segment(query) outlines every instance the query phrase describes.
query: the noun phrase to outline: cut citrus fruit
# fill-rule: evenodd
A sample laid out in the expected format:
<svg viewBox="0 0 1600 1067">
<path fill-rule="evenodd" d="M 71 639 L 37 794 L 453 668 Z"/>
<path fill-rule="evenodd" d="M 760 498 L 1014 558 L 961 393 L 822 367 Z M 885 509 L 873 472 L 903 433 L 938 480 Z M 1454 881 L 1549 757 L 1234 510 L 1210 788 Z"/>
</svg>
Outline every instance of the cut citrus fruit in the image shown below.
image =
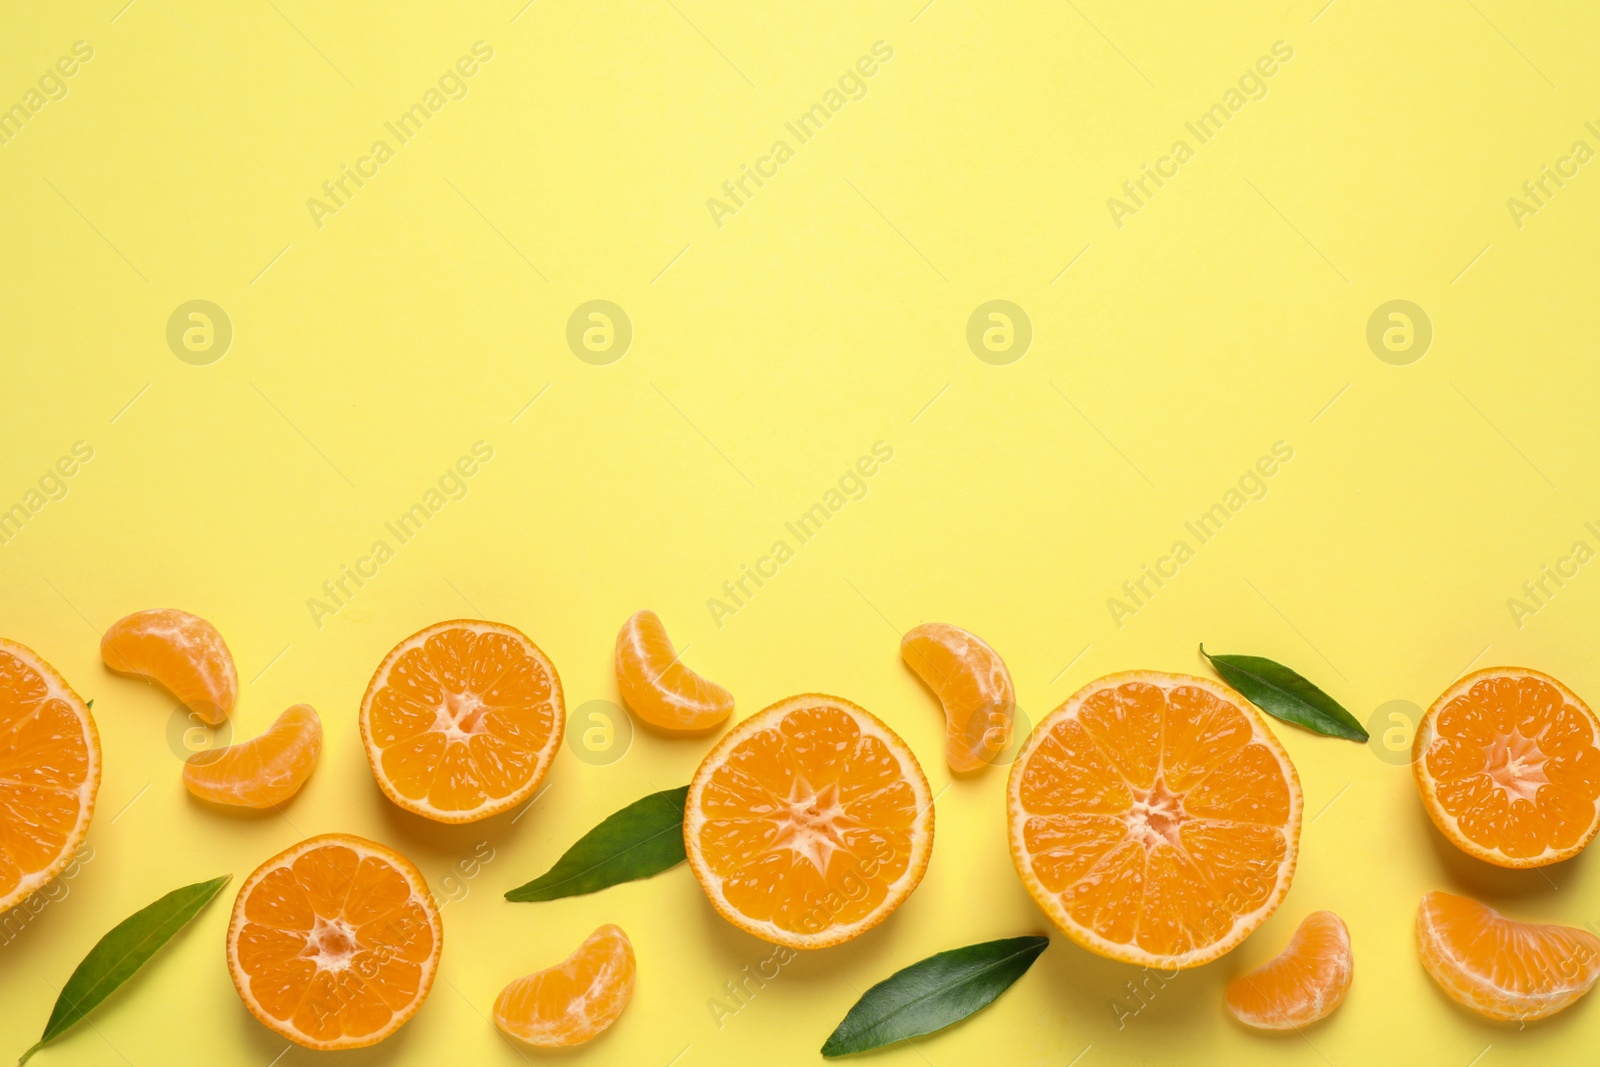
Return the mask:
<svg viewBox="0 0 1600 1067">
<path fill-rule="evenodd" d="M 431 626 L 402 641 L 382 661 L 365 692 L 359 716 L 362 739 L 376 780 L 389 799 L 404 809 L 443 823 L 462 823 L 482 819 L 514 807 L 532 795 L 548 771 L 562 738 L 564 711 L 561 683 L 552 662 L 522 633 L 507 624 L 456 619 Z"/>
<path fill-rule="evenodd" d="M 97 731 L 88 707 L 54 668 L 26 647 L 0 637 L 0 913 L 12 907 L 51 880 L 69 864 L 88 833 L 101 773 L 101 755 Z"/>
<path fill-rule="evenodd" d="M 1434 890 L 1424 896 L 1417 913 L 1418 946 L 1423 966 L 1450 998 L 1483 1016 L 1500 1021 L 1540 1019 L 1562 1010 L 1589 991 L 1600 977 L 1600 938 L 1590 932 L 1565 926 L 1516 922 L 1477 901 Z"/>
<path fill-rule="evenodd" d="M 987 765 L 1010 743 L 1015 713 L 1016 696 L 1010 675 L 998 652 L 974 634 L 949 624 L 932 623 L 917 626 L 905 634 L 900 645 L 902 658 L 942 702 L 946 718 L 946 760 L 953 772 L 969 772 Z"/>
<path fill-rule="evenodd" d="M 1330 911 L 1316 911 L 1305 917 L 1285 950 L 1264 966 L 1229 983 L 1224 1000 L 1229 1011 L 1246 1026 L 1265 1030 L 1299 1029 L 1328 1016 L 1342 1004 L 1353 978 L 1353 960 L 1348 931 L 1342 920 Z"/>
<path fill-rule="evenodd" d="M 382 1041 L 416 1013 L 430 992 L 440 957 L 443 933 L 438 909 L 420 872 L 404 857 L 385 846 L 347 834 L 328 834 L 305 840 L 257 867 L 238 891 L 227 936 L 228 968 L 241 999 L 257 1020 L 288 1039 L 309 1048 L 326 1050 L 364 1047 Z"/>
<path fill-rule="evenodd" d="M 493 1022 L 503 1033 L 538 1047 L 565 1047 L 589 1041 L 614 1023 L 632 998 L 637 968 L 631 943 L 622 928 L 609 923 L 597 929 L 562 963 L 514 980 L 501 991 L 493 1006 Z"/>
<path fill-rule="evenodd" d="M 185 611 L 174 609 L 152 609 L 133 613 L 117 621 L 105 632 L 101 645 L 102 661 L 115 672 L 145 677 L 162 685 L 209 724 L 216 725 L 224 721 L 234 704 L 239 690 L 233 658 L 220 632 L 208 621 Z"/>
<path fill-rule="evenodd" d="M 735 705 L 730 692 L 685 667 L 679 660 L 660 620 L 651 610 L 634 613 L 618 634 L 615 655 L 615 670 L 620 691 L 627 706 L 644 721 L 659 728 L 677 731 L 700 731 L 715 726 L 730 715 Z"/>
<path fill-rule="evenodd" d="M 285 802 L 299 790 L 315 768 L 322 749 L 322 725 L 312 706 L 300 703 L 287 709 L 264 734 L 250 741 L 188 757 L 182 778 L 193 795 L 215 803 L 253 808 L 269 808 Z"/>
<path fill-rule="evenodd" d="M 1547 865 L 1576 856 L 1600 830 L 1600 723 L 1580 698 L 1556 679 L 1532 669 L 1496 666 L 1466 675 L 1443 692 L 1422 718 L 1415 735 L 1413 768 L 1425 809 L 1446 838 L 1472 856 L 1503 867 L 1523 868 Z"/>
<path fill-rule="evenodd" d="M 1303 800 L 1299 780 L 1286 752 L 1256 710 L 1234 690 L 1210 679 L 1151 671 L 1113 674 L 1086 685 L 1038 724 L 1020 752 L 1008 778 L 1007 807 L 1010 849 L 1021 880 L 1043 911 L 1074 941 L 1103 956 L 1148 966 L 1184 968 L 1197 966 L 1226 954 L 1274 912 L 1288 890 L 1295 868 Z"/>
<path fill-rule="evenodd" d="M 685 805 L 684 834 L 688 861 L 715 909 L 729 922 L 767 941 L 795 948 L 822 948 L 854 938 L 882 921 L 905 901 L 923 877 L 931 854 L 934 829 L 933 796 L 913 752 L 887 725 L 857 705 L 832 695 L 804 694 L 780 701 L 738 723 L 708 754 L 691 782 Z"/>
</svg>

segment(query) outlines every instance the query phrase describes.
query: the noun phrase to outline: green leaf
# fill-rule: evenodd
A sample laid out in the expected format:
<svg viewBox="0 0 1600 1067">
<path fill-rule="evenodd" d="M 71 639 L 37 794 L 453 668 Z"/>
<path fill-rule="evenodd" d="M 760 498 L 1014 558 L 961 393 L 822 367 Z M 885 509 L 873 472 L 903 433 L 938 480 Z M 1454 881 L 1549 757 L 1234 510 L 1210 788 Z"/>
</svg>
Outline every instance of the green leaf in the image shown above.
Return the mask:
<svg viewBox="0 0 1600 1067">
<path fill-rule="evenodd" d="M 1314 732 L 1366 743 L 1370 735 L 1349 712 L 1315 685 L 1288 667 L 1266 658 L 1243 655 L 1210 655 L 1201 644 L 1200 652 L 1224 680 L 1262 710 L 1281 720 L 1296 724 Z"/>
<path fill-rule="evenodd" d="M 1026 936 L 989 941 L 939 953 L 901 970 L 871 988 L 860 998 L 820 1049 L 824 1057 L 837 1057 L 865 1051 L 941 1029 L 982 1010 L 1021 977 L 1050 943 L 1046 936 Z"/>
<path fill-rule="evenodd" d="M 227 875 L 174 890 L 120 922 L 92 948 L 64 985 L 40 1040 L 21 1056 L 19 1065 L 48 1043 L 67 1032 L 144 966 L 161 947 L 189 923 L 231 878 Z"/>
<path fill-rule="evenodd" d="M 685 859 L 682 824 L 688 785 L 648 795 L 612 814 L 578 840 L 544 875 L 505 893 L 506 900 L 520 902 L 542 901 L 589 893 L 627 881 L 645 878 L 673 867 Z"/>
</svg>

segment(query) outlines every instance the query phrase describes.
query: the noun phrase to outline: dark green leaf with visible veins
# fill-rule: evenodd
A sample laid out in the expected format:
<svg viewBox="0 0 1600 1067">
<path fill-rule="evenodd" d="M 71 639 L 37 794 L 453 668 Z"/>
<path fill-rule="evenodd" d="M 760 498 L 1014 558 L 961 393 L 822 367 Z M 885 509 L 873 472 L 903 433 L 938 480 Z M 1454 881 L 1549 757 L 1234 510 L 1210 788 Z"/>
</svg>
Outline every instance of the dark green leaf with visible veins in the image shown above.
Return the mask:
<svg viewBox="0 0 1600 1067">
<path fill-rule="evenodd" d="M 1317 733 L 1363 742 L 1368 740 L 1369 734 L 1354 717 L 1336 701 L 1312 683 L 1291 669 L 1269 659 L 1244 655 L 1211 655 L 1200 645 L 1200 652 L 1225 681 L 1254 704 L 1276 718 L 1296 724 Z"/>
<path fill-rule="evenodd" d="M 825 1058 L 861 1052 L 939 1030 L 967 1017 L 988 1005 L 1025 973 L 1037 957 L 1049 946 L 1048 937 L 1028 936 L 990 941 L 938 953 L 899 971 L 867 990 L 820 1049 Z"/>
<path fill-rule="evenodd" d="M 92 948 L 64 985 L 41 1039 L 20 1058 L 19 1065 L 49 1042 L 64 1034 L 135 974 L 163 946 L 203 909 L 230 879 L 226 876 L 176 889 L 119 923 Z"/>
<path fill-rule="evenodd" d="M 612 814 L 576 842 L 547 873 L 505 894 L 506 900 L 520 902 L 542 901 L 589 893 L 627 881 L 645 878 L 675 866 L 686 858 L 682 826 L 688 785 L 648 795 Z"/>
</svg>

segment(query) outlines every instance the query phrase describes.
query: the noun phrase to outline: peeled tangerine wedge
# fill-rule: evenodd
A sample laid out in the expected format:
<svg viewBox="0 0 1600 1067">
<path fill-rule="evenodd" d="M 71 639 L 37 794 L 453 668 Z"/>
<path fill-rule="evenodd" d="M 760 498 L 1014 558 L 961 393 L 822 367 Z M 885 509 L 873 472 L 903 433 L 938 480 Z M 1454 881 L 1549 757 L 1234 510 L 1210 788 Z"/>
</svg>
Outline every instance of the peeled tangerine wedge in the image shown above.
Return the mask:
<svg viewBox="0 0 1600 1067">
<path fill-rule="evenodd" d="M 193 614 L 175 609 L 152 609 L 134 613 L 117 621 L 105 632 L 101 645 L 102 660 L 115 672 L 146 677 L 162 685 L 212 726 L 222 723 L 235 703 L 239 687 L 233 659 L 219 631 L 209 622 Z"/>
<path fill-rule="evenodd" d="M 838 697 L 806 693 L 780 701 L 738 723 L 706 756 L 688 788 L 683 831 L 688 861 L 715 909 L 729 922 L 769 942 L 800 949 L 823 948 L 854 938 L 882 921 L 908 898 L 925 874 L 934 838 L 933 795 L 912 751 L 887 725 L 857 705 Z"/>
<path fill-rule="evenodd" d="M 1413 769 L 1424 806 L 1443 835 L 1468 854 L 1499 866 L 1518 868 L 1543 866 L 1577 856 L 1600 829 L 1600 722 L 1577 695 L 1551 676 L 1526 668 L 1496 667 L 1468 674 L 1444 691 L 1425 714 L 1415 733 Z"/>
<path fill-rule="evenodd" d="M 609 923 L 595 930 L 562 964 L 515 979 L 500 992 L 493 1007 L 493 1022 L 505 1034 L 536 1047 L 566 1047 L 589 1041 L 615 1022 L 632 998 L 637 965 L 629 938 L 620 927 Z"/>
<path fill-rule="evenodd" d="M 0 912 L 6 911 L 45 885 L 69 864 L 88 833 L 101 774 L 101 752 L 96 727 L 87 705 L 49 664 L 25 646 L 0 638 Z"/>
<path fill-rule="evenodd" d="M 416 1013 L 430 992 L 441 955 L 442 929 L 438 908 L 421 873 L 404 857 L 386 846 L 347 834 L 329 834 L 309 839 L 264 862 L 243 883 L 236 899 L 227 936 L 229 973 L 246 1008 L 262 1023 L 287 1039 L 309 1048 L 327 1050 L 365 1047 L 385 1039 Z"/>
<path fill-rule="evenodd" d="M 705 730 L 725 720 L 733 712 L 734 700 L 729 691 L 688 669 L 679 660 L 659 618 L 648 609 L 634 614 L 619 632 L 616 643 L 615 668 L 619 687 L 626 705 L 644 721 L 661 729 L 689 732 Z"/>
<path fill-rule="evenodd" d="M 1043 911 L 1075 942 L 1108 958 L 1164 969 L 1197 967 L 1227 953 L 1274 913 L 1288 890 L 1295 869 L 1303 803 L 1301 786 L 1287 754 L 1256 710 L 1232 688 L 1208 679 L 1149 670 L 1109 675 L 1085 686 L 1037 725 L 1011 769 L 1006 790 L 1010 847 L 1020 879 Z"/>
<path fill-rule="evenodd" d="M 512 626 L 487 621 L 457 620 L 435 624 L 405 639 L 382 661 L 367 688 L 359 713 L 360 732 L 369 762 L 380 789 L 399 807 L 442 823 L 466 823 L 504 812 L 531 797 L 549 769 L 561 741 L 565 716 L 561 684 L 553 664 L 532 641 Z"/>
<path fill-rule="evenodd" d="M 1315 911 L 1304 919 L 1284 952 L 1262 967 L 1229 983 L 1225 999 L 1228 1010 L 1245 1025 L 1262 1030 L 1295 1030 L 1327 1017 L 1342 1004 L 1352 982 L 1353 961 L 1348 931 L 1342 920 L 1330 911 Z"/>
<path fill-rule="evenodd" d="M 1516 922 L 1471 899 L 1436 891 L 1425 894 L 1417 914 L 1418 947 L 1423 966 L 1450 998 L 1481 1015 L 1494 1020 L 1538 1020 L 1562 1010 L 1589 991 L 1600 977 L 1600 938 L 1584 930 L 1564 926 Z"/>
<path fill-rule="evenodd" d="M 1016 694 L 1008 671 L 998 652 L 974 634 L 949 624 L 931 623 L 915 627 L 904 635 L 901 644 L 902 658 L 941 700 L 946 716 L 946 760 L 953 772 L 969 772 L 989 764 L 1010 743 L 1015 715 Z"/>
<path fill-rule="evenodd" d="M 269 808 L 285 802 L 298 791 L 316 767 L 322 748 L 322 725 L 313 707 L 302 703 L 288 708 L 264 734 L 250 741 L 188 757 L 183 774 L 186 787 L 196 796 L 215 803 L 250 808 Z"/>
</svg>

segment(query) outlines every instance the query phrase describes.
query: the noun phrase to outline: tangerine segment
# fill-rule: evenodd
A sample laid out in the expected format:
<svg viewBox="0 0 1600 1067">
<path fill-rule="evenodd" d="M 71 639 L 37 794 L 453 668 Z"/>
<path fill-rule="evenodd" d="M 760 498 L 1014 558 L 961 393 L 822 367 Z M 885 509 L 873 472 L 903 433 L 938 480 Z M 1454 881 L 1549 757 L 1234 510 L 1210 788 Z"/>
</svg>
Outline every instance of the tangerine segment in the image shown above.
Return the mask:
<svg viewBox="0 0 1600 1067">
<path fill-rule="evenodd" d="M 931 789 L 912 751 L 886 724 L 848 700 L 819 694 L 805 694 L 782 700 L 740 722 L 708 754 L 691 782 L 685 806 L 684 833 L 688 861 L 716 910 L 731 923 L 767 941 L 795 948 L 821 948 L 854 938 L 880 922 L 902 904 L 921 881 L 932 850 L 934 823 Z"/>
<path fill-rule="evenodd" d="M 627 706 L 646 722 L 663 729 L 678 731 L 701 731 L 717 725 L 732 713 L 735 704 L 731 692 L 690 670 L 680 662 L 657 614 L 647 610 L 635 613 L 617 634 L 615 667 L 619 688 Z"/>
<path fill-rule="evenodd" d="M 285 802 L 298 791 L 316 767 L 322 748 L 323 731 L 319 716 L 309 704 L 297 704 L 286 710 L 264 734 L 250 741 L 188 757 L 183 773 L 184 783 L 193 795 L 215 803 L 252 808 L 269 808 Z"/>
<path fill-rule="evenodd" d="M 1229 983 L 1224 1000 L 1229 1011 L 1246 1026 L 1265 1030 L 1299 1029 L 1326 1017 L 1342 1004 L 1352 982 L 1353 960 L 1348 931 L 1343 921 L 1331 911 L 1316 911 L 1305 917 L 1284 952 L 1262 967 Z"/>
<path fill-rule="evenodd" d="M 374 775 L 383 792 L 400 807 L 440 822 L 461 823 L 482 819 L 511 808 L 531 796 L 548 771 L 561 740 L 565 714 L 560 680 L 553 664 L 523 633 L 508 625 L 486 621 L 458 620 L 438 623 L 405 639 L 382 661 L 365 692 L 359 717 L 362 740 Z"/>
<path fill-rule="evenodd" d="M 1209 679 L 1148 670 L 1109 675 L 1084 687 L 1036 725 L 1007 779 L 1009 845 L 1019 876 L 1040 907 L 1074 941 L 1103 956 L 1149 966 L 1188 968 L 1216 959 L 1234 947 L 1274 912 L 1287 892 L 1295 868 L 1303 799 L 1297 776 L 1288 756 L 1257 711 L 1236 691 Z"/>
<path fill-rule="evenodd" d="M 25 646 L 0 638 L 0 913 L 19 903 L 65 869 L 88 833 L 101 773 L 101 754 L 97 731 L 88 707 L 54 668 Z"/>
<path fill-rule="evenodd" d="M 113 624 L 104 634 L 100 651 L 105 664 L 115 672 L 146 677 L 159 683 L 211 725 L 219 725 L 228 715 L 237 699 L 238 681 L 232 656 L 220 632 L 207 620 L 179 609 L 153 609 L 132 613 Z"/>
<path fill-rule="evenodd" d="M 418 1010 L 430 991 L 440 958 L 443 932 L 438 909 L 420 872 L 406 858 L 385 846 L 352 835 L 330 834 L 305 840 L 259 866 L 239 888 L 227 937 L 228 968 L 241 999 L 257 1020 L 288 1039 L 309 1048 L 325 1050 L 365 1047 L 387 1038 Z"/>
<path fill-rule="evenodd" d="M 931 623 L 917 626 L 905 634 L 900 645 L 902 658 L 942 702 L 946 717 L 946 760 L 953 772 L 969 772 L 987 765 L 1010 743 L 1015 713 L 1016 697 L 1010 674 L 998 652 L 974 634 L 949 624 Z"/>
<path fill-rule="evenodd" d="M 1582 851 L 1600 828 L 1600 722 L 1577 695 L 1551 676 L 1527 668 L 1495 667 L 1470 673 L 1447 688 L 1425 714 L 1415 734 L 1413 767 L 1423 804 L 1442 834 L 1468 854 L 1502 867 L 1538 867 L 1570 858 Z"/>
<path fill-rule="evenodd" d="M 589 1041 L 615 1022 L 632 998 L 637 967 L 631 943 L 622 928 L 609 923 L 598 928 L 562 963 L 517 979 L 506 986 L 497 997 L 493 1009 L 493 1022 L 503 1033 L 536 1047 L 565 1047 Z"/>
<path fill-rule="evenodd" d="M 1600 939 L 1587 931 L 1564 926 L 1515 922 L 1477 901 L 1435 890 L 1425 895 L 1417 912 L 1417 932 L 1420 958 L 1425 969 L 1452 999 L 1483 1016 L 1496 1020 L 1536 1020 L 1561 1011 L 1589 991 L 1600 977 Z"/>
</svg>

